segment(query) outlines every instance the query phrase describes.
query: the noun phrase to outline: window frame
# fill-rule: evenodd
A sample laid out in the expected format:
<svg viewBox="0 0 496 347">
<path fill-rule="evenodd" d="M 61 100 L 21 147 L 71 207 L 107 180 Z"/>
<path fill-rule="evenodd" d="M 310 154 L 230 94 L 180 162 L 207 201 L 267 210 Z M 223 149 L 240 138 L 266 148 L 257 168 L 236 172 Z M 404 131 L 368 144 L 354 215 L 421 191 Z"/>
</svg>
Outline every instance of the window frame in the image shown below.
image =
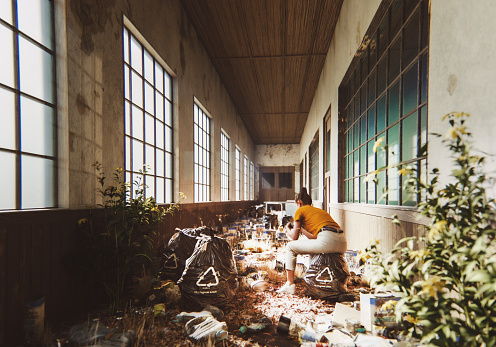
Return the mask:
<svg viewBox="0 0 496 347">
<path fill-rule="evenodd" d="M 240 179 L 241 171 L 240 173 L 241 161 L 241 151 L 237 145 L 235 147 L 235 201 L 240 201 L 241 199 L 241 195 L 240 197 L 241 191 L 241 184 Z"/>
<path fill-rule="evenodd" d="M 9 156 L 13 165 L 5 167 L 12 169 L 9 175 L 4 169 L 1 175 L 11 182 L 4 181 L 5 185 L 12 187 L 11 196 L 6 198 L 4 193 L 3 201 L 0 201 L 0 211 L 55 208 L 59 206 L 58 195 L 58 174 L 57 169 L 59 161 L 57 132 L 58 126 L 57 94 L 56 85 L 57 76 L 56 71 L 55 14 L 54 2 L 50 1 L 47 8 L 41 8 L 42 11 L 47 9 L 50 23 L 46 26 L 50 32 L 40 39 L 34 36 L 39 33 L 29 31 L 29 27 L 21 28 L 22 22 L 18 18 L 23 18 L 16 0 L 11 0 L 11 18 L 0 18 L 0 29 L 5 30 L 12 39 L 12 54 L 13 72 L 12 81 L 0 80 L 0 91 L 7 96 L 12 97 L 13 114 L 7 115 L 12 116 L 11 123 L 14 134 L 11 144 L 5 143 L 0 146 L 0 153 L 4 164 Z M 41 70 L 37 71 L 43 74 L 49 73 L 51 80 L 47 82 L 50 86 L 50 94 L 46 96 L 46 81 L 41 95 L 36 91 L 31 89 L 29 85 L 23 86 L 23 74 L 22 61 L 24 56 L 22 50 L 27 47 L 34 48 L 37 52 L 50 55 L 51 64 L 42 66 Z M 45 125 L 34 129 L 35 134 L 23 134 L 23 115 L 22 106 L 24 102 L 41 107 L 37 111 L 41 113 L 46 117 L 48 111 L 49 122 L 53 125 L 45 132 L 41 133 L 40 128 L 46 129 Z M 42 164 L 43 168 L 37 167 L 26 172 L 36 172 L 36 176 L 30 176 L 22 170 L 37 161 L 37 165 Z M 43 142 L 43 144 L 37 143 L 27 147 L 22 141 L 25 137 Z M 26 52 L 26 56 L 30 63 L 26 69 L 35 68 L 34 57 Z M 40 20 L 46 19 L 41 12 Z M 39 173 L 48 171 L 44 177 Z M 38 140 L 32 135 L 41 135 Z M 5 129 L 5 118 L 1 127 Z M 28 113 L 26 119 L 33 114 Z M 46 118 L 43 125 L 48 124 Z"/>
<path fill-rule="evenodd" d="M 195 97 L 194 106 L 193 130 L 194 134 L 194 161 L 193 165 L 194 181 L 194 203 L 205 202 L 211 202 L 211 140 L 212 118 L 206 110 Z"/>
<path fill-rule="evenodd" d="M 220 155 L 220 159 L 221 195 L 221 201 L 229 201 L 229 189 L 230 167 L 230 139 L 226 132 L 221 128 Z"/>
<path fill-rule="evenodd" d="M 125 165 L 124 170 L 127 182 L 134 182 L 142 176 L 144 179 L 146 197 L 152 196 L 160 204 L 173 203 L 174 187 L 174 143 L 173 76 L 170 72 L 170 69 L 160 56 L 128 19 L 124 16 L 123 35 L 124 104 L 125 125 L 124 130 Z M 134 88 L 141 84 L 141 101 L 137 89 Z M 135 192 L 131 188 L 129 197 L 132 198 Z M 134 63 L 134 58 L 140 57 L 141 61 Z M 137 49 L 141 52 L 134 52 L 132 48 Z M 133 98 L 136 91 L 138 98 Z M 149 106 L 151 98 L 153 106 Z M 136 68 L 141 66 L 141 72 Z M 150 95 L 152 91 L 152 97 L 147 99 Z M 133 81 L 137 81 L 135 86 Z M 140 131 L 140 122 L 142 126 Z"/>
<path fill-rule="evenodd" d="M 415 206 L 421 197 L 408 197 L 402 187 L 403 176 L 399 176 L 399 167 L 413 165 L 416 169 L 418 175 L 424 175 L 427 170 L 427 155 L 422 149 L 426 143 L 427 125 L 427 107 L 428 59 L 429 45 L 427 40 L 429 15 L 427 0 L 420 0 L 413 5 L 407 6 L 401 1 L 396 0 L 379 9 L 366 35 L 371 38 L 367 46 L 357 54 L 344 77 L 339 90 L 340 133 L 339 142 L 340 157 L 342 161 L 339 174 L 343 183 L 339 193 L 339 201 L 348 202 L 408 207 Z M 403 158 L 403 152 L 409 135 L 416 142 L 411 146 L 417 153 L 411 158 Z M 405 84 L 412 69 L 416 69 L 416 88 L 405 89 Z M 407 125 L 416 117 L 417 126 L 415 135 L 408 134 L 403 137 L 404 131 L 408 131 Z M 414 36 L 413 45 L 404 38 L 410 25 L 417 29 Z M 386 152 L 380 148 L 374 153 L 374 143 L 381 138 L 388 144 Z M 389 167 L 377 175 L 378 182 L 365 178 L 381 167 Z M 409 98 L 411 93 L 415 93 L 416 102 L 414 107 L 404 110 Z M 413 56 L 410 51 L 405 52 L 405 47 L 417 50 Z M 399 20 L 392 14 L 401 11 Z M 396 57 L 394 64 L 390 64 L 391 57 Z M 377 40 L 378 36 L 386 39 Z M 383 187 L 387 194 L 382 193 Z M 393 96 L 397 99 L 391 102 Z M 393 50 L 398 49 L 398 54 Z"/>
</svg>

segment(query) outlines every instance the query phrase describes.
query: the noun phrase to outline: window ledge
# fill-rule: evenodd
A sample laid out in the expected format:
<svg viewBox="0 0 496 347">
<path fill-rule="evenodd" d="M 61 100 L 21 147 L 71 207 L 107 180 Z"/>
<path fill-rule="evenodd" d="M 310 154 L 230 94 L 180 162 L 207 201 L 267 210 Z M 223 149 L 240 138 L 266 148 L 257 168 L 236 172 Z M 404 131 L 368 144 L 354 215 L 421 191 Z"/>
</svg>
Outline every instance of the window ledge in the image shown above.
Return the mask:
<svg viewBox="0 0 496 347">
<path fill-rule="evenodd" d="M 398 219 L 401 221 L 425 225 L 429 225 L 431 221 L 428 217 L 422 216 L 416 207 L 391 206 L 387 205 L 372 205 L 360 203 L 335 203 L 327 205 L 330 208 L 353 212 L 392 219 L 393 215 L 397 215 Z"/>
</svg>

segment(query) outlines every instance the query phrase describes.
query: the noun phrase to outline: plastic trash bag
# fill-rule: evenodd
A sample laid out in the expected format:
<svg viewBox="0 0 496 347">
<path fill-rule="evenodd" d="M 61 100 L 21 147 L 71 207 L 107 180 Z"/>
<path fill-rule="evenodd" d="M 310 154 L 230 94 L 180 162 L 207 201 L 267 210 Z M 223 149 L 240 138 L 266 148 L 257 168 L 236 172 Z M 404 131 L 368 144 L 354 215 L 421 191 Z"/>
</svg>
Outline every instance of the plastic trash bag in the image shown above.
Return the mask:
<svg viewBox="0 0 496 347">
<path fill-rule="evenodd" d="M 188 259 L 183 273 L 181 277 L 178 281 L 181 291 L 181 298 L 183 305 L 195 308 L 200 307 L 204 307 L 208 305 L 221 306 L 227 303 L 233 297 L 233 292 L 237 287 L 237 271 L 232 249 L 227 241 L 214 235 L 200 237 L 193 253 Z"/>
<path fill-rule="evenodd" d="M 310 296 L 320 299 L 337 299 L 342 294 L 347 292 L 347 282 L 350 275 L 347 264 L 344 258 L 344 255 L 340 253 L 321 253 L 312 255 L 309 268 L 307 270 L 304 279 L 306 286 L 306 293 Z"/>
<path fill-rule="evenodd" d="M 160 271 L 160 275 L 161 279 L 165 280 L 169 279 L 175 282 L 180 278 L 184 270 L 186 261 L 192 254 L 198 241 L 196 229 L 176 229 L 177 231 L 170 239 L 167 245 L 159 249 L 159 254 L 162 264 Z"/>
</svg>

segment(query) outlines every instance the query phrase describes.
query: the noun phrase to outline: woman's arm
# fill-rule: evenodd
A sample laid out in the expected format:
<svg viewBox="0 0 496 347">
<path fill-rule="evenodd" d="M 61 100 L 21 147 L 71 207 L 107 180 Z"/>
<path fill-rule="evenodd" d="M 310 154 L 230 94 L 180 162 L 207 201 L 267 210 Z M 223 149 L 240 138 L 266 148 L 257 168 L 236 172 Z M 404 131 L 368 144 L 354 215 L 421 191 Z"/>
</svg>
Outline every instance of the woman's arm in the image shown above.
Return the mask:
<svg viewBox="0 0 496 347">
<path fill-rule="evenodd" d="M 301 233 L 307 237 L 309 239 L 316 239 L 316 237 L 312 234 L 303 228 L 301 228 Z"/>
<path fill-rule="evenodd" d="M 300 221 L 296 221 L 295 220 L 294 225 L 292 228 L 292 223 L 288 223 L 286 226 L 286 232 L 290 239 L 293 240 L 297 240 L 299 236 L 301 229 L 301 225 Z"/>
</svg>

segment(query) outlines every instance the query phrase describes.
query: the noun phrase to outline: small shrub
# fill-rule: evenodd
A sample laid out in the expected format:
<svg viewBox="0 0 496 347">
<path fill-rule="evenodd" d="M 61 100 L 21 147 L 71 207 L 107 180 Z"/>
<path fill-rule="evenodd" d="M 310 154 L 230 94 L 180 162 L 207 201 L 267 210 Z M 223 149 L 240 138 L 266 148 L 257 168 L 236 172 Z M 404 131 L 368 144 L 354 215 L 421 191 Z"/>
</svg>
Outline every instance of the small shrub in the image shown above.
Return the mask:
<svg viewBox="0 0 496 347">
<path fill-rule="evenodd" d="M 391 252 L 383 254 L 374 243 L 366 252 L 374 269 L 373 284 L 396 290 L 402 297 L 395 309 L 397 319 L 405 325 L 408 337 L 420 338 L 422 343 L 434 346 L 496 346 L 496 306 L 496 234 L 495 201 L 486 195 L 485 189 L 489 181 L 483 170 L 484 158 L 471 154 L 469 139 L 471 135 L 465 125 L 466 113 L 452 113 L 445 116 L 450 126 L 444 141 L 451 152 L 454 165 L 452 173 L 453 181 L 442 188 L 438 187 L 439 169 L 432 170 L 432 179 L 427 183 L 420 180 L 412 168 L 403 166 L 401 172 L 408 175 L 405 186 L 413 194 L 419 194 L 425 198 L 417 205 L 421 214 L 430 218 L 431 222 L 423 236 L 405 238 L 399 241 Z"/>
<path fill-rule="evenodd" d="M 177 202 L 166 208 L 159 207 L 153 197 L 145 197 L 145 184 L 141 182 L 147 169 L 140 170 L 141 176 L 131 184 L 123 180 L 124 171 L 118 167 L 113 174 L 113 185 L 105 185 L 106 176 L 101 164 L 97 162 L 93 165 L 98 173 L 97 179 L 100 186 L 97 191 L 103 199 L 104 220 L 98 222 L 91 213 L 90 219 L 81 219 L 78 223 L 83 233 L 84 245 L 84 256 L 79 262 L 80 267 L 85 271 L 87 275 L 103 287 L 108 297 L 111 309 L 117 310 L 124 308 L 129 292 L 133 276 L 138 275 L 145 268 L 151 266 L 153 258 L 153 237 L 156 233 L 158 224 L 163 220 L 166 215 L 173 214 L 179 207 Z M 132 188 L 134 192 L 132 199 L 129 195 Z"/>
</svg>

